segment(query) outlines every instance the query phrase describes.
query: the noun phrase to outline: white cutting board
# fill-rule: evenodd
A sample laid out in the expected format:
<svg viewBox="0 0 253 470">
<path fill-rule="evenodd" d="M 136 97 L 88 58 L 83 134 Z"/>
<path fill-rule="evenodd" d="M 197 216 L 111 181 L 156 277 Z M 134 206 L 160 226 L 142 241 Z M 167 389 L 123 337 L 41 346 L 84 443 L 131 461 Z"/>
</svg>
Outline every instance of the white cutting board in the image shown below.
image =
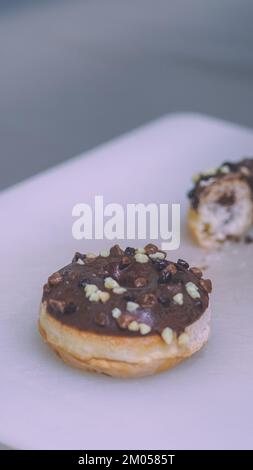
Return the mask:
<svg viewBox="0 0 253 470">
<path fill-rule="evenodd" d="M 252 448 L 253 440 L 253 282 L 253 245 L 235 245 L 222 253 L 206 257 L 204 253 L 193 245 L 186 232 L 183 220 L 187 204 L 185 194 L 190 186 L 191 175 L 200 170 L 220 164 L 223 160 L 234 160 L 253 153 L 253 132 L 227 123 L 192 114 L 180 114 L 165 117 L 33 178 L 2 193 L 0 197 L 1 231 L 0 257 L 1 261 L 0 356 L 0 441 L 15 448 L 42 449 L 153 449 Z M 137 380 L 122 380 L 80 372 L 63 364 L 42 341 L 37 331 L 38 308 L 43 284 L 50 273 L 70 262 L 74 251 L 98 251 L 110 243 L 74 241 L 71 234 L 72 206 L 77 202 L 92 202 L 96 194 L 104 195 L 105 202 L 157 202 L 182 202 L 182 241 L 180 250 L 169 254 L 170 259 L 185 258 L 194 264 L 208 264 L 206 276 L 213 278 L 214 290 L 212 297 L 212 334 L 207 347 L 187 361 L 174 369 L 159 375 Z"/>
</svg>

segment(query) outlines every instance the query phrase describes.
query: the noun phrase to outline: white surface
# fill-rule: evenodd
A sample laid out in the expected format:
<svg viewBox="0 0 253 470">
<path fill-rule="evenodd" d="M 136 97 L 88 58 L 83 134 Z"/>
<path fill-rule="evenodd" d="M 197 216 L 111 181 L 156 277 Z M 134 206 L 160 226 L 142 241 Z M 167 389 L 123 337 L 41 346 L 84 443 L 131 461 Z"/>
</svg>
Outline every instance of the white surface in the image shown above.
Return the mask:
<svg viewBox="0 0 253 470">
<path fill-rule="evenodd" d="M 173 449 L 182 448 L 252 448 L 253 420 L 252 402 L 253 382 L 252 301 L 253 245 L 234 245 L 232 250 L 206 257 L 199 249 L 194 246 L 183 229 L 181 249 L 169 255 L 172 260 L 182 256 L 194 264 L 206 263 L 209 267 L 206 274 L 214 279 L 214 291 L 212 298 L 212 335 L 206 348 L 188 361 L 171 371 L 155 376 L 138 380 L 117 380 L 106 377 L 82 373 L 63 364 L 42 341 L 37 331 L 38 308 L 42 286 L 50 273 L 70 261 L 74 251 L 96 251 L 110 243 L 74 241 L 71 236 L 71 209 L 75 202 L 92 202 L 95 194 L 104 194 L 105 202 L 182 202 L 183 214 L 186 207 L 185 191 L 190 187 L 191 174 L 201 169 L 214 166 L 222 161 L 252 154 L 253 144 L 253 133 L 222 122 L 193 115 L 174 115 L 160 120 L 3 193 L 0 198 L 1 228 L 1 281 L 0 348 L 1 365 L 0 380 L 0 442 L 19 448 L 78 448 L 82 449 L 117 448 Z"/>
</svg>

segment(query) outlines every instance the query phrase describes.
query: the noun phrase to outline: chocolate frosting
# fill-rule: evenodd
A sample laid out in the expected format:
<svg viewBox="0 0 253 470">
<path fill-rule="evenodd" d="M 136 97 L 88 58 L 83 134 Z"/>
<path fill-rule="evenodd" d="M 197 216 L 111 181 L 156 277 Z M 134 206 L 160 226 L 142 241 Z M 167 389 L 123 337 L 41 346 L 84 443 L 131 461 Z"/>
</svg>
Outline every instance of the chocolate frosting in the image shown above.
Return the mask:
<svg viewBox="0 0 253 470">
<path fill-rule="evenodd" d="M 148 261 L 143 263 L 136 260 L 136 251 L 132 248 L 128 248 L 124 251 L 117 245 L 111 248 L 109 256 L 99 256 L 92 258 L 80 253 L 76 253 L 71 263 L 50 276 L 45 286 L 42 300 L 46 306 L 48 314 L 64 324 L 75 328 L 79 330 L 119 336 L 141 336 L 140 331 L 129 331 L 128 324 L 133 321 L 147 325 L 151 328 L 148 334 L 160 334 L 168 326 L 178 334 L 184 331 L 186 327 L 199 319 L 208 306 L 211 287 L 211 281 L 203 279 L 201 271 L 197 268 L 190 268 L 187 262 L 180 260 L 176 263 L 163 259 L 151 259 L 152 254 L 157 253 L 158 249 L 154 244 L 146 246 L 146 254 Z M 109 293 L 110 297 L 106 302 L 98 301 L 92 301 L 86 296 L 85 287 L 89 284 L 96 285 L 101 291 Z M 120 294 L 114 293 L 112 289 L 105 288 L 104 284 L 106 277 L 110 277 L 117 281 L 120 287 L 127 289 Z M 185 287 L 188 282 L 193 283 L 199 293 L 197 298 L 192 298 Z M 138 306 L 137 310 L 130 312 L 127 309 L 128 302 L 135 302 Z M 175 302 L 175 294 L 182 294 L 183 304 Z M 116 307 L 121 313 L 118 319 L 113 317 L 112 312 Z"/>
<path fill-rule="evenodd" d="M 253 197 L 253 158 L 246 158 L 236 163 L 225 162 L 213 172 L 210 172 L 197 175 L 194 187 L 188 192 L 188 196 L 191 202 L 193 209 L 197 210 L 202 194 L 205 190 L 207 186 L 224 178 L 238 178 L 247 182 L 250 188 Z M 218 201 L 216 201 L 222 205 L 233 205 L 233 200 L 225 197 Z"/>
</svg>

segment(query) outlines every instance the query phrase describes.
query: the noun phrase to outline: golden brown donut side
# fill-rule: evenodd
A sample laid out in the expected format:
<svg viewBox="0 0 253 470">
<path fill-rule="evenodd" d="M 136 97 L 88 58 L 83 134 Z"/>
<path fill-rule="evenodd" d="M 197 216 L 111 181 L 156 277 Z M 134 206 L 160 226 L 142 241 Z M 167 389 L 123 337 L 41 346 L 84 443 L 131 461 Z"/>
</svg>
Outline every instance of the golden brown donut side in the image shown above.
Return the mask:
<svg viewBox="0 0 253 470">
<path fill-rule="evenodd" d="M 48 314 L 46 310 L 46 305 L 42 303 L 40 309 L 39 330 L 44 339 L 55 352 L 67 363 L 71 365 L 87 371 L 93 371 L 116 377 L 121 377 L 125 378 L 134 377 L 140 377 L 160 372 L 171 368 L 197 351 L 207 342 L 210 330 L 210 311 L 209 309 L 194 323 L 189 326 L 185 330 L 189 337 L 188 345 L 179 345 L 176 336 L 169 346 L 161 339 L 159 335 L 153 335 L 145 337 L 133 337 L 111 336 L 89 332 L 81 331 L 69 326 L 62 324 Z"/>
</svg>

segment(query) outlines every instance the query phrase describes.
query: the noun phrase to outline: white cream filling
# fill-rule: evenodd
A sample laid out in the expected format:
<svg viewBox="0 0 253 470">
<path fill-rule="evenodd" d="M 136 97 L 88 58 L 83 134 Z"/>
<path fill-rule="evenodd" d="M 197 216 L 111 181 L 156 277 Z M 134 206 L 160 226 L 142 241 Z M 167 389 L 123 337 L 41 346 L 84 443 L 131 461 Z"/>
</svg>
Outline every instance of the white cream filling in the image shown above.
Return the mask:
<svg viewBox="0 0 253 470">
<path fill-rule="evenodd" d="M 238 184 L 234 183 L 226 186 L 226 188 L 217 187 L 212 190 L 204 201 L 200 203 L 198 210 L 200 215 L 200 229 L 202 236 L 217 242 L 223 242 L 230 237 L 241 237 L 246 232 L 253 222 L 253 206 L 248 186 L 244 184 Z M 219 203 L 219 198 L 227 194 L 228 196 L 232 194 L 234 198 L 234 203 L 230 205 L 223 205 Z"/>
</svg>

